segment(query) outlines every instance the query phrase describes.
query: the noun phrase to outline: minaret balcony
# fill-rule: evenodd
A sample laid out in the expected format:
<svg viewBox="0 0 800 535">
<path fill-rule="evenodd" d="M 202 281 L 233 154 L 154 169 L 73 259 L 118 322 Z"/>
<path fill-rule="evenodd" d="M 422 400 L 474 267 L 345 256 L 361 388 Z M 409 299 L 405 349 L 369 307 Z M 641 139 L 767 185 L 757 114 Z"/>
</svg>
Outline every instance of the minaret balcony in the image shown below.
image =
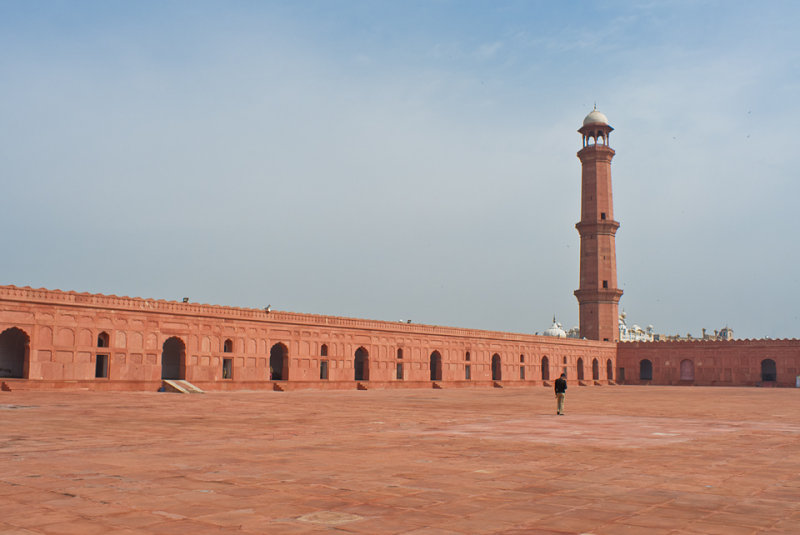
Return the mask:
<svg viewBox="0 0 800 535">
<path fill-rule="evenodd" d="M 615 288 L 596 288 L 588 289 L 584 288 L 573 291 L 580 304 L 591 303 L 609 303 L 614 304 L 618 303 L 623 293 L 623 290 Z"/>
<path fill-rule="evenodd" d="M 602 235 L 607 235 L 614 236 L 620 225 L 617 221 L 607 219 L 605 220 L 599 220 L 592 222 L 581 221 L 575 225 L 576 228 L 581 236 Z"/>
</svg>

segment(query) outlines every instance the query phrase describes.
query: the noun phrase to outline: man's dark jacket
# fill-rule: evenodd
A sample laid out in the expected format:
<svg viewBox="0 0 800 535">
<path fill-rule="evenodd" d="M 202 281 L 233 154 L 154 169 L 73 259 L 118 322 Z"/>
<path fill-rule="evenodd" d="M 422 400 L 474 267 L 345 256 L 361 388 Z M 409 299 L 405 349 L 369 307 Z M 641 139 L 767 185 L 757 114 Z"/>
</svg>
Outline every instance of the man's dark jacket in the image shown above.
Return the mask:
<svg viewBox="0 0 800 535">
<path fill-rule="evenodd" d="M 567 388 L 567 384 L 566 380 L 562 378 L 558 378 L 555 382 L 555 393 L 557 394 L 562 393 L 566 393 L 565 392 Z"/>
</svg>

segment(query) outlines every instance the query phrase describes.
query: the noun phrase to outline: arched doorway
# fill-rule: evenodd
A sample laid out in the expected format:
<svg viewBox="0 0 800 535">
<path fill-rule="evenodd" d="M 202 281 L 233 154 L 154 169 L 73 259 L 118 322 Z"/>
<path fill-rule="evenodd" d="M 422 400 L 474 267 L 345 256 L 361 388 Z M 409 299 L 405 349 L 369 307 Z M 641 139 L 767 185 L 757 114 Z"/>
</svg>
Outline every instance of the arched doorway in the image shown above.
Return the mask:
<svg viewBox="0 0 800 535">
<path fill-rule="evenodd" d="M 354 379 L 357 381 L 369 381 L 369 355 L 367 350 L 360 346 L 356 351 L 354 357 Z"/>
<path fill-rule="evenodd" d="M 594 357 L 592 364 L 592 376 L 593 380 L 599 380 L 599 364 L 598 360 Z"/>
<path fill-rule="evenodd" d="M 683 359 L 680 364 L 680 381 L 694 381 L 695 374 L 694 371 L 694 364 L 692 360 L 688 359 Z"/>
<path fill-rule="evenodd" d="M 0 333 L 0 377 L 7 378 L 24 378 L 26 374 L 26 363 L 29 353 L 29 336 L 22 330 L 16 327 L 12 327 Z"/>
<path fill-rule="evenodd" d="M 497 381 L 502 380 L 502 371 L 501 358 L 497 353 L 492 356 L 492 379 Z"/>
<path fill-rule="evenodd" d="M 284 381 L 288 380 L 288 347 L 282 343 L 276 343 L 271 347 L 270 354 L 270 379 L 274 381 Z"/>
<path fill-rule="evenodd" d="M 652 363 L 649 359 L 644 359 L 640 361 L 640 372 L 639 376 L 640 380 L 647 381 L 651 381 L 653 376 L 652 367 Z"/>
<path fill-rule="evenodd" d="M 164 343 L 162 349 L 162 356 L 161 360 L 162 372 L 162 379 L 174 379 L 181 380 L 185 379 L 185 344 L 182 339 L 175 337 L 170 337 Z"/>
<path fill-rule="evenodd" d="M 607 359 L 607 378 L 609 381 L 613 380 L 613 364 L 611 359 Z"/>
<path fill-rule="evenodd" d="M 582 358 L 578 358 L 577 363 L 577 379 L 580 381 L 584 380 L 584 364 Z"/>
<path fill-rule="evenodd" d="M 777 381 L 777 375 L 776 362 L 771 359 L 765 359 L 761 361 L 761 382 L 773 382 Z"/>
<path fill-rule="evenodd" d="M 549 380 L 550 376 L 549 371 L 549 361 L 547 356 L 543 356 L 542 358 L 541 365 L 541 376 L 542 380 Z"/>
<path fill-rule="evenodd" d="M 433 351 L 430 356 L 430 381 L 442 381 L 442 359 L 440 353 L 437 351 Z"/>
</svg>

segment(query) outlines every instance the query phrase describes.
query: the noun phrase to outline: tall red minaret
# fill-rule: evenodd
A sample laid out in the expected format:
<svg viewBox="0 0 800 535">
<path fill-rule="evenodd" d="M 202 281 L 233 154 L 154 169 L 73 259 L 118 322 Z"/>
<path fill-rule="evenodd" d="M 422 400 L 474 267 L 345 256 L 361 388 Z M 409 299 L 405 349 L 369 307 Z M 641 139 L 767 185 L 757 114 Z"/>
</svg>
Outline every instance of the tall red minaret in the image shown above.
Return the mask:
<svg viewBox="0 0 800 535">
<path fill-rule="evenodd" d="M 581 221 L 575 225 L 581 238 L 580 253 L 580 286 L 574 293 L 579 302 L 580 336 L 592 340 L 615 341 L 619 340 L 618 317 L 618 302 L 623 292 L 617 286 L 615 235 L 620 223 L 614 221 L 610 164 L 615 152 L 609 145 L 609 136 L 612 129 L 605 115 L 595 109 L 587 115 L 578 131 L 582 135 L 583 147 L 577 154 L 582 165 Z"/>
</svg>

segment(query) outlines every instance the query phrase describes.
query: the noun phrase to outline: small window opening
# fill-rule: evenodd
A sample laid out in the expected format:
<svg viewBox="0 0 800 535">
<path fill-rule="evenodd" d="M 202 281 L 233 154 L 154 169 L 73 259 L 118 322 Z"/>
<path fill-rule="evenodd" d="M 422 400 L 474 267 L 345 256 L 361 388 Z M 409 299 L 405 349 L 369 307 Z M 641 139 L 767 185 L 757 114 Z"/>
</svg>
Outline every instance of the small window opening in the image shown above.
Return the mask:
<svg viewBox="0 0 800 535">
<path fill-rule="evenodd" d="M 465 364 L 465 379 L 467 380 L 471 380 L 471 365 L 467 364 L 466 366 Z"/>
<path fill-rule="evenodd" d="M 525 362 L 525 358 L 524 355 L 520 355 L 520 363 L 524 363 Z"/>
<path fill-rule="evenodd" d="M 601 212 L 601 220 L 606 220 L 606 214 L 605 212 Z"/>
<path fill-rule="evenodd" d="M 563 364 L 567 364 L 567 357 L 563 357 Z"/>
<path fill-rule="evenodd" d="M 403 350 L 400 348 L 398 348 L 397 351 L 397 359 L 402 359 L 403 357 Z"/>
<path fill-rule="evenodd" d="M 328 356 L 328 348 L 327 344 L 322 344 L 320 350 L 320 356 L 324 356 L 322 357 Z"/>
<path fill-rule="evenodd" d="M 465 360 L 469 362 L 471 359 L 470 352 L 468 351 L 465 356 Z"/>
<path fill-rule="evenodd" d="M 404 378 L 403 363 L 396 363 L 396 379 L 399 380 L 403 380 Z"/>
<path fill-rule="evenodd" d="M 328 360 L 321 360 L 320 363 L 320 379 L 323 380 L 328 380 L 329 376 L 328 369 Z"/>
<path fill-rule="evenodd" d="M 610 340 L 608 338 L 604 338 L 603 341 L 607 341 L 606 342 Z"/>
<path fill-rule="evenodd" d="M 226 339 L 223 345 L 223 352 L 227 353 L 231 353 L 233 349 L 233 343 L 231 339 Z"/>
<path fill-rule="evenodd" d="M 223 379 L 232 379 L 232 366 L 233 358 L 223 358 L 223 364 L 222 375 Z"/>
<path fill-rule="evenodd" d="M 525 368 L 526 367 L 522 366 L 520 368 L 520 379 L 523 380 L 525 379 Z"/>
<path fill-rule="evenodd" d="M 97 343 L 97 347 L 106 348 L 104 347 L 109 347 L 109 337 L 108 333 L 104 332 L 101 332 L 98 336 Z"/>
<path fill-rule="evenodd" d="M 108 378 L 108 355 L 96 355 L 96 363 L 95 378 Z"/>
<path fill-rule="evenodd" d="M 603 280 L 603 288 L 607 289 L 608 287 L 608 282 L 607 280 Z"/>
</svg>

